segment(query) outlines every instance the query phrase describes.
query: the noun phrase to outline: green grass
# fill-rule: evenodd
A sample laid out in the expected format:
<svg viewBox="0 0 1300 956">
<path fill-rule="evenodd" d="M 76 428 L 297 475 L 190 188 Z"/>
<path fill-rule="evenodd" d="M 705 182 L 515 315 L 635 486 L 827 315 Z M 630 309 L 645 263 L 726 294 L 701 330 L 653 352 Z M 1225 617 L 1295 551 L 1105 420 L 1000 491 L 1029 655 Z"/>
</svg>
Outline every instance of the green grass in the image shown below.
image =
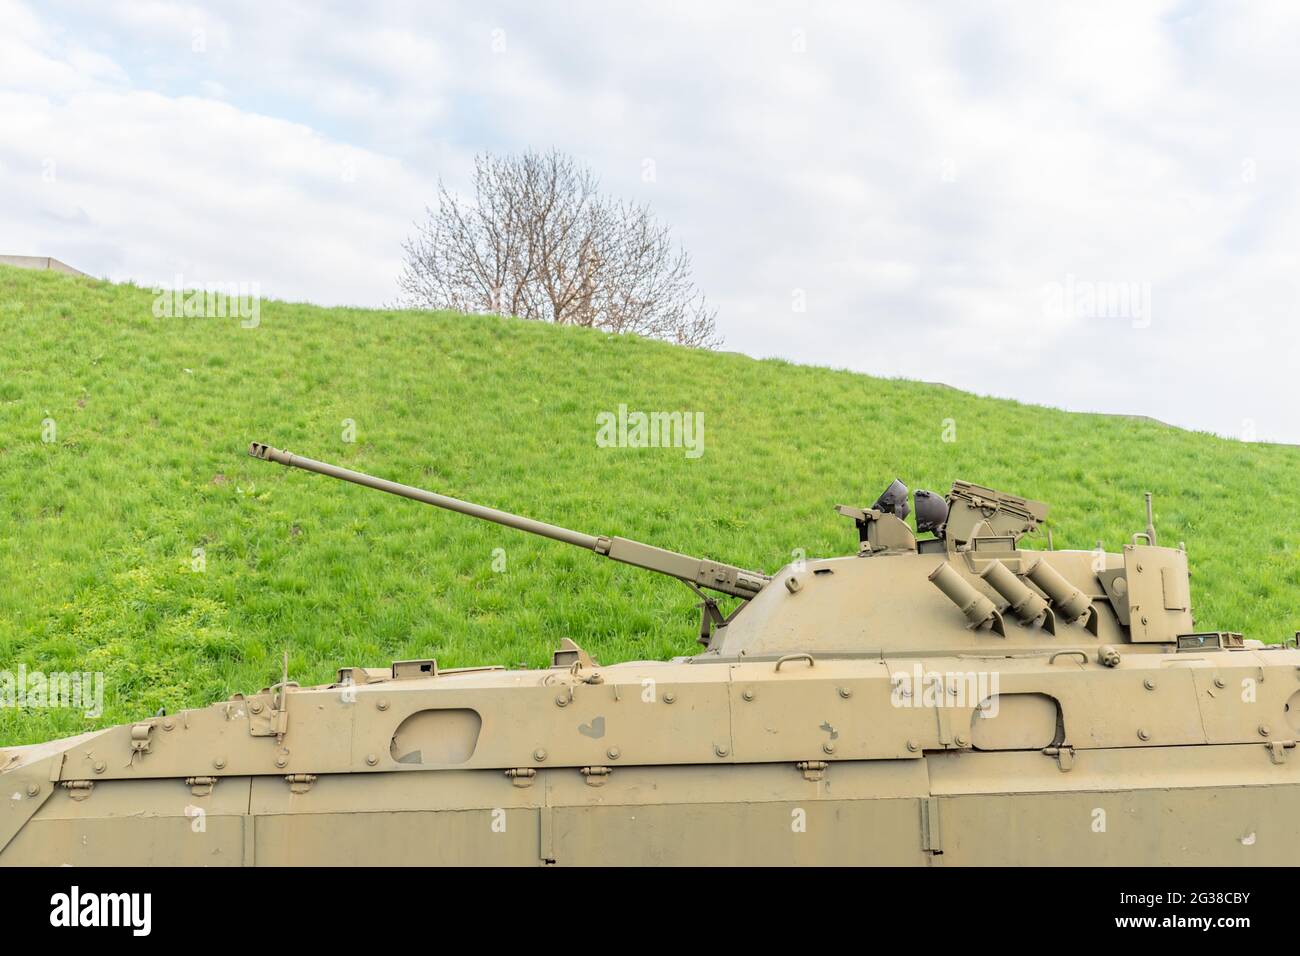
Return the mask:
<svg viewBox="0 0 1300 956">
<path fill-rule="evenodd" d="M 1199 625 L 1277 642 L 1298 627 L 1300 516 L 1287 503 L 1300 449 L 1239 443 L 1137 420 L 1067 413 L 932 386 L 493 317 L 338 309 L 265 301 L 256 330 L 221 318 L 157 319 L 146 289 L 0 267 L 0 668 L 105 672 L 107 709 L 97 721 L 68 710 L 1 710 L 0 742 L 29 742 L 224 698 L 278 680 L 282 651 L 289 650 L 291 677 L 303 683 L 327 682 L 338 666 L 431 656 L 447 667 L 488 663 L 544 665 L 558 640 L 571 635 L 604 662 L 694 653 L 695 599 L 682 585 L 562 545 L 245 456 L 250 439 L 594 533 L 617 534 L 772 572 L 800 547 L 811 556 L 852 553 L 857 538 L 835 503 L 868 504 L 896 473 L 912 486 L 942 490 L 957 477 L 1050 502 L 1056 547 L 1118 546 L 1145 523 L 1140 492 L 1154 490 L 1163 541 L 1189 545 Z M 595 446 L 596 414 L 623 404 L 642 410 L 703 410 L 706 454 L 692 461 L 679 449 L 606 449 Z M 957 442 L 940 441 L 944 419 L 956 420 Z M 492 570 L 494 548 L 505 548 L 506 572 Z M 356 443 L 342 441 L 344 419 L 356 422 Z M 192 552 L 206 551 L 206 571 L 191 570 Z M 41 441 L 46 418 L 57 425 L 57 441 Z"/>
</svg>

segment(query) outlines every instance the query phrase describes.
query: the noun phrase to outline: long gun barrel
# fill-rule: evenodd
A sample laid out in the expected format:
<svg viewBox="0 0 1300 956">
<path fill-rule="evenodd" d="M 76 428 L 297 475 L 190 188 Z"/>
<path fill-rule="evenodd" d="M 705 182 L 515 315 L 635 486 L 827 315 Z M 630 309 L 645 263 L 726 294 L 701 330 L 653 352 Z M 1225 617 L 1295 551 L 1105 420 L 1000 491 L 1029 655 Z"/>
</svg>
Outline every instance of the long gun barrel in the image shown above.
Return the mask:
<svg viewBox="0 0 1300 956">
<path fill-rule="evenodd" d="M 255 441 L 249 445 L 249 456 L 325 475 L 581 547 L 623 563 L 665 574 L 699 587 L 746 599 L 752 598 L 771 580 L 768 576 L 722 563 L 697 558 L 623 538 L 591 535 L 376 477 L 297 455 Z"/>
</svg>

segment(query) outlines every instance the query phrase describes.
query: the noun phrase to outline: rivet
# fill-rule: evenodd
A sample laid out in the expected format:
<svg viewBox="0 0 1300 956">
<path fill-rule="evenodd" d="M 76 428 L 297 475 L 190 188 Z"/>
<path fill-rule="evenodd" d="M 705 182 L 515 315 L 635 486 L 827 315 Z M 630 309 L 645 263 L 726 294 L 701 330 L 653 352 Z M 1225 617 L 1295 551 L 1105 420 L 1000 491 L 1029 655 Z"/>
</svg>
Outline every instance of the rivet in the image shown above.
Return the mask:
<svg viewBox="0 0 1300 956">
<path fill-rule="evenodd" d="M 556 697 L 555 702 L 556 706 L 561 707 L 565 707 L 569 703 L 568 699 L 566 695 L 561 695 Z"/>
<path fill-rule="evenodd" d="M 715 746 L 715 754 L 719 757 L 726 757 L 728 754 L 728 748 L 725 746 L 720 744 Z"/>
<path fill-rule="evenodd" d="M 1144 615 L 1141 618 L 1141 623 L 1144 625 L 1148 624 L 1148 617 Z"/>
<path fill-rule="evenodd" d="M 918 743 L 914 740 L 907 740 L 906 745 L 907 749 L 911 752 L 916 752 L 919 748 Z"/>
<path fill-rule="evenodd" d="M 40 786 L 35 783 L 30 783 L 26 789 L 28 796 L 36 796 L 40 791 Z"/>
<path fill-rule="evenodd" d="M 95 773 L 103 773 L 106 769 L 106 763 L 103 761 L 96 761 L 93 768 Z"/>
<path fill-rule="evenodd" d="M 753 690 L 748 688 L 743 691 L 742 696 L 744 700 L 748 701 L 752 701 L 755 695 Z"/>
<path fill-rule="evenodd" d="M 1142 728 L 1138 728 L 1137 735 L 1141 740 L 1145 741 L 1150 739 L 1150 735 L 1148 731 Z"/>
<path fill-rule="evenodd" d="M 1154 690 L 1156 685 L 1154 680 L 1150 678 L 1144 679 L 1144 687 L 1148 690 Z"/>
<path fill-rule="evenodd" d="M 845 687 L 838 688 L 838 693 L 841 698 L 847 699 L 852 696 L 852 692 L 849 688 Z"/>
<path fill-rule="evenodd" d="M 377 701 L 376 707 L 381 711 L 385 711 L 389 708 L 389 703 L 386 699 L 382 698 Z"/>
<path fill-rule="evenodd" d="M 823 751 L 827 754 L 833 754 L 835 749 L 834 745 L 828 742 L 822 745 Z"/>
<path fill-rule="evenodd" d="M 373 753 L 369 753 L 366 757 L 366 763 L 371 766 L 375 766 L 378 762 L 378 757 Z"/>
<path fill-rule="evenodd" d="M 607 755 L 609 759 L 614 760 L 619 759 L 621 752 L 619 748 L 615 747 L 612 747 L 607 750 Z"/>
<path fill-rule="evenodd" d="M 675 694 L 671 692 L 668 692 L 663 695 L 664 702 L 668 704 L 672 704 L 676 699 Z"/>
<path fill-rule="evenodd" d="M 539 748 L 533 752 L 533 759 L 538 762 L 542 762 L 546 760 L 547 756 L 547 752 L 543 749 Z"/>
<path fill-rule="evenodd" d="M 1270 735 L 1270 727 L 1267 725 L 1260 725 L 1258 729 L 1259 734 L 1266 737 Z"/>
<path fill-rule="evenodd" d="M 253 702 L 250 706 L 250 711 L 254 714 L 260 714 L 263 709 L 263 705 L 259 702 Z"/>
<path fill-rule="evenodd" d="M 277 767 L 283 768 L 287 766 L 288 760 L 287 755 L 279 754 L 275 759 L 275 763 Z"/>
<path fill-rule="evenodd" d="M 1139 573 L 1143 571 L 1143 567 L 1142 563 L 1138 562 L 1136 565 L 1136 569 Z M 1144 620 L 1145 622 L 1145 617 Z"/>
<path fill-rule="evenodd" d="M 967 739 L 961 735 L 957 735 L 955 738 L 955 743 L 960 747 L 965 747 L 967 744 Z"/>
<path fill-rule="evenodd" d="M 170 719 L 165 719 L 162 723 L 162 727 L 164 731 L 170 731 L 173 729 L 174 725 L 173 721 Z"/>
<path fill-rule="evenodd" d="M 1226 683 L 1223 678 L 1217 676 L 1214 680 L 1214 684 L 1217 688 L 1221 689 L 1225 687 Z"/>
<path fill-rule="evenodd" d="M 223 769 L 226 765 L 226 761 L 224 757 L 218 757 L 213 760 L 213 765 L 217 770 Z"/>
</svg>

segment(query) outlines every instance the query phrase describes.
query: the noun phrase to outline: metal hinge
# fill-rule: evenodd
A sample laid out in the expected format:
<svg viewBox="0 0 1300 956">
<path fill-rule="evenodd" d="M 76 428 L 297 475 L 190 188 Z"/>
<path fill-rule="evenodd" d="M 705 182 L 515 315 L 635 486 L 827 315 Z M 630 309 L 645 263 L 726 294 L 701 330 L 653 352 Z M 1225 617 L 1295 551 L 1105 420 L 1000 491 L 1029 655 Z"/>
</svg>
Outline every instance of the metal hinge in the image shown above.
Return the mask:
<svg viewBox="0 0 1300 956">
<path fill-rule="evenodd" d="M 604 766 L 590 766 L 581 768 L 581 772 L 585 778 L 585 782 L 590 786 L 602 786 L 606 781 L 612 772 L 611 768 Z"/>
<path fill-rule="evenodd" d="M 1056 757 L 1060 771 L 1067 772 L 1072 769 L 1074 763 L 1075 751 L 1072 746 L 1051 746 L 1044 748 L 1042 752 L 1046 755 Z"/>
<path fill-rule="evenodd" d="M 207 776 L 187 777 L 185 783 L 191 787 L 192 795 L 201 797 L 210 794 L 218 778 Z"/>
<path fill-rule="evenodd" d="M 940 806 L 938 797 L 931 796 L 920 799 L 922 839 L 922 849 L 934 856 L 943 855 L 943 844 L 940 820 Z"/>
<path fill-rule="evenodd" d="M 1296 748 L 1296 741 L 1292 740 L 1285 741 L 1272 741 L 1267 744 L 1271 761 L 1275 764 L 1282 764 L 1286 762 L 1287 758 L 1287 751 Z"/>
<path fill-rule="evenodd" d="M 815 761 L 801 761 L 796 763 L 796 768 L 802 772 L 805 779 L 809 781 L 819 781 L 823 779 L 829 764 L 825 761 L 813 760 Z"/>
<path fill-rule="evenodd" d="M 62 782 L 61 786 L 69 791 L 71 798 L 78 801 L 86 799 L 90 794 L 94 786 L 94 782 L 90 780 L 70 780 Z"/>
<path fill-rule="evenodd" d="M 135 724 L 131 727 L 131 746 L 132 754 L 146 754 L 150 752 L 151 744 L 150 738 L 153 727 L 152 723 L 143 722 Z"/>
<path fill-rule="evenodd" d="M 289 784 L 292 793 L 300 794 L 309 791 L 317 778 L 315 774 L 298 773 L 286 775 L 284 779 Z"/>
<path fill-rule="evenodd" d="M 249 735 L 255 737 L 276 736 L 282 727 L 281 714 L 268 699 L 256 698 L 250 698 L 242 701 L 242 706 L 236 712 L 236 716 L 247 716 L 249 723 Z"/>
<path fill-rule="evenodd" d="M 246 710 L 249 722 L 249 734 L 254 737 L 275 736 L 280 743 L 287 733 L 288 722 L 287 703 L 289 692 L 298 688 L 298 682 L 288 680 L 288 664 L 286 651 L 282 672 L 282 680 L 266 689 L 263 694 L 242 700 L 244 705 L 236 713 L 241 716 Z M 231 705 L 227 704 L 228 713 Z"/>
<path fill-rule="evenodd" d="M 516 768 L 504 770 L 505 775 L 511 779 L 513 786 L 520 788 L 526 788 L 531 786 L 536 775 L 536 770 L 533 768 Z"/>
</svg>

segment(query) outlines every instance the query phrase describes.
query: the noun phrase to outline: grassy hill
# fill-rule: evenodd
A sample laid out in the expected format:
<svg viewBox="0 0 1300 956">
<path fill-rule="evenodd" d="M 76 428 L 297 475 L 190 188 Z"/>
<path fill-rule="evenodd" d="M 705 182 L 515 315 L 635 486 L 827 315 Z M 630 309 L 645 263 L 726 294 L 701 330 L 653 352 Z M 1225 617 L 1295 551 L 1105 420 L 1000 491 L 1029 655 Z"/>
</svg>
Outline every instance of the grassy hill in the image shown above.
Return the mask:
<svg viewBox="0 0 1300 956">
<path fill-rule="evenodd" d="M 682 585 L 555 543 L 245 456 L 250 439 L 590 532 L 622 535 L 771 572 L 802 548 L 810 556 L 853 552 L 857 538 L 835 503 L 869 504 L 896 473 L 911 485 L 944 491 L 958 477 L 1050 502 L 1056 547 L 1115 549 L 1144 524 L 1140 492 L 1154 491 L 1163 541 L 1188 543 L 1198 624 L 1277 642 L 1300 626 L 1300 517 L 1283 496 L 1300 467 L 1300 449 L 1244 444 L 1140 421 L 1060 412 L 904 381 L 684 349 L 644 340 L 487 317 L 339 309 L 263 301 L 257 329 L 223 318 L 154 318 L 149 290 L 0 266 L 0 669 L 103 671 L 107 709 L 97 721 L 69 711 L 0 709 L 0 742 L 27 742 L 218 699 L 276 681 L 286 648 L 293 680 L 326 682 L 338 666 L 433 656 L 444 666 L 492 663 L 543 665 L 559 639 L 571 635 L 603 661 L 694 653 L 695 599 Z M 705 412 L 705 454 L 692 460 L 680 449 L 597 448 L 596 415 L 622 403 L 633 410 Z M 945 418 L 955 420 L 956 442 L 941 441 Z M 356 441 L 344 442 L 345 419 L 355 422 Z M 505 571 L 492 568 L 497 548 L 504 549 Z M 192 570 L 199 547 L 207 567 Z"/>
</svg>

